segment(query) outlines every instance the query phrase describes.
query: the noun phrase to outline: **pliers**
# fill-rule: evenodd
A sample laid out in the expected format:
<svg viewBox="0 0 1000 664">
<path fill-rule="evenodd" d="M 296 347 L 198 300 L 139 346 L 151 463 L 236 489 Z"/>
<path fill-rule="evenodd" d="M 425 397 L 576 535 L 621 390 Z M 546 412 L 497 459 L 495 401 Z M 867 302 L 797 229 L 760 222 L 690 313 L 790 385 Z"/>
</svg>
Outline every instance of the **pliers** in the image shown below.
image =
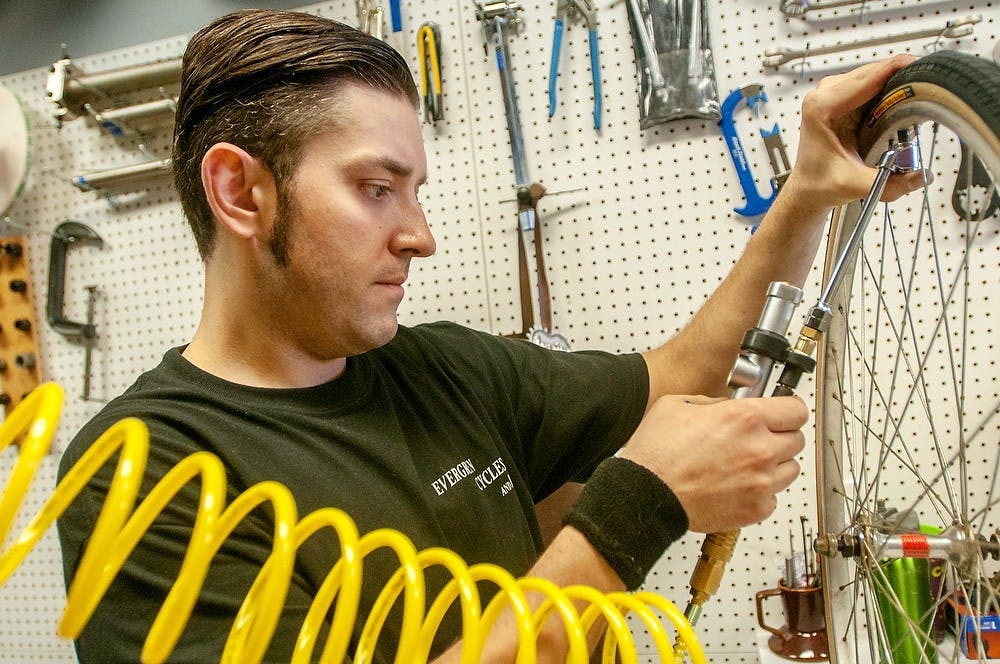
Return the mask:
<svg viewBox="0 0 1000 664">
<path fill-rule="evenodd" d="M 420 65 L 420 73 L 421 91 L 424 108 L 424 121 L 431 124 L 443 119 L 443 106 L 441 68 L 440 61 L 441 54 L 440 39 L 440 29 L 436 23 L 424 22 L 418 30 L 417 37 L 418 58 Z"/>
<path fill-rule="evenodd" d="M 557 103 L 556 96 L 556 87 L 562 38 L 565 23 L 572 7 L 583 17 L 587 25 L 589 34 L 589 44 L 594 100 L 594 128 L 599 131 L 601 126 L 602 99 L 597 28 L 597 12 L 594 0 L 557 0 L 557 12 L 554 24 L 552 57 L 551 61 L 549 79 L 549 118 L 553 117 Z"/>
</svg>

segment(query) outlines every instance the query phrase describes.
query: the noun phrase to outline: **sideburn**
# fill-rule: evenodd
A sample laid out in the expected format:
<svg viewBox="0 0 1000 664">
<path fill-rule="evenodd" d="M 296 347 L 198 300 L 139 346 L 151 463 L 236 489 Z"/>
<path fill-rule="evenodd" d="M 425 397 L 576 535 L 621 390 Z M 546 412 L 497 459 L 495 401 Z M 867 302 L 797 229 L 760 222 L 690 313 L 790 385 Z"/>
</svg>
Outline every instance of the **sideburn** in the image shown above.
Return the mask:
<svg viewBox="0 0 1000 664">
<path fill-rule="evenodd" d="M 279 185 L 277 195 L 277 208 L 273 225 L 270 233 L 266 241 L 268 247 L 277 266 L 283 268 L 287 268 L 290 261 L 289 257 L 291 240 L 291 223 L 293 203 L 290 196 L 285 192 L 286 187 Z"/>
</svg>

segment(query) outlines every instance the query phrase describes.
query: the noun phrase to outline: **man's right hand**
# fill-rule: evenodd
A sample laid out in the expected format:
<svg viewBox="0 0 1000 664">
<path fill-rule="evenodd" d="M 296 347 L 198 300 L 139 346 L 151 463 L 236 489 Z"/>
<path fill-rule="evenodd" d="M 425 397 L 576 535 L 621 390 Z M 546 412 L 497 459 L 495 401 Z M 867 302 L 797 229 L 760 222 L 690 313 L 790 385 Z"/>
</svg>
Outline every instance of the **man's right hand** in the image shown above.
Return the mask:
<svg viewBox="0 0 1000 664">
<path fill-rule="evenodd" d="M 800 467 L 795 458 L 804 448 L 805 439 L 801 429 L 808 420 L 808 408 L 799 397 L 778 397 L 731 400 L 696 396 L 669 395 L 656 400 L 620 455 L 642 465 L 658 475 L 675 494 L 687 513 L 690 530 L 707 533 L 734 529 L 758 522 L 769 516 L 777 506 L 776 494 L 790 485 L 799 475 Z"/>
</svg>

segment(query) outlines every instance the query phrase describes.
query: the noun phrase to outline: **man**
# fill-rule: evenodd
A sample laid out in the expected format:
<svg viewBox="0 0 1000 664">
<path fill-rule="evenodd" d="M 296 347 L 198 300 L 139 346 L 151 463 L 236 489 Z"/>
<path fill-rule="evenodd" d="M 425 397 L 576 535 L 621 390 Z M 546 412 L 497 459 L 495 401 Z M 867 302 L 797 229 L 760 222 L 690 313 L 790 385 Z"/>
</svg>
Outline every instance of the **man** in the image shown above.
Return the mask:
<svg viewBox="0 0 1000 664">
<path fill-rule="evenodd" d="M 542 576 L 561 586 L 584 583 L 605 591 L 636 587 L 665 548 L 687 530 L 712 532 L 759 522 L 776 508 L 776 494 L 797 478 L 808 408 L 797 398 L 724 401 L 725 382 L 744 330 L 754 324 L 771 280 L 802 282 L 813 259 L 829 207 L 864 195 L 873 176 L 852 150 L 854 109 L 877 92 L 902 59 L 825 80 L 805 101 L 797 166 L 733 272 L 683 331 L 663 346 L 644 354 L 561 353 L 443 323 L 404 328 L 395 317 L 412 259 L 431 255 L 436 249 L 417 196 L 427 172 L 413 81 L 406 63 L 381 41 L 325 19 L 301 13 L 252 10 L 221 17 L 192 38 L 185 55 L 175 129 L 174 166 L 178 193 L 206 266 L 205 304 L 196 335 L 104 409 L 70 444 L 60 469 L 63 474 L 101 433 L 124 416 L 139 416 L 149 427 L 152 445 L 144 492 L 182 458 L 201 449 L 217 455 L 227 465 L 229 501 L 259 481 L 275 480 L 289 487 L 302 515 L 332 505 L 352 515 L 362 533 L 385 527 L 403 530 L 420 549 L 439 545 L 457 551 L 468 563 L 493 562 L 518 575 Z M 170 502 L 118 576 L 76 645 L 81 662 L 134 662 L 183 558 L 200 495 L 196 481 Z M 172 661 L 207 662 L 217 659 L 244 595 L 271 551 L 273 516 L 264 508 L 254 510 L 222 545 Z M 334 535 L 322 531 L 303 544 L 267 661 L 288 661 L 310 601 L 340 554 Z M 99 474 L 59 523 L 67 577 L 72 578 L 110 482 L 111 468 Z M 544 551 L 533 505 L 570 480 L 588 480 L 580 502 Z M 354 639 L 397 561 L 386 551 L 365 558 L 365 585 Z M 512 661 L 517 635 L 501 622 L 480 660 Z M 393 659 L 399 620 L 391 619 L 379 644 L 380 662 Z M 460 634 L 458 620 L 449 620 L 438 634 L 433 653 L 444 652 Z M 565 645 L 555 629 L 539 647 L 557 661 Z M 434 597 L 448 577 L 428 571 L 428 597 Z M 911 180 L 893 178 L 891 197 L 910 189 Z M 457 660 L 460 643 L 441 656 Z"/>
</svg>

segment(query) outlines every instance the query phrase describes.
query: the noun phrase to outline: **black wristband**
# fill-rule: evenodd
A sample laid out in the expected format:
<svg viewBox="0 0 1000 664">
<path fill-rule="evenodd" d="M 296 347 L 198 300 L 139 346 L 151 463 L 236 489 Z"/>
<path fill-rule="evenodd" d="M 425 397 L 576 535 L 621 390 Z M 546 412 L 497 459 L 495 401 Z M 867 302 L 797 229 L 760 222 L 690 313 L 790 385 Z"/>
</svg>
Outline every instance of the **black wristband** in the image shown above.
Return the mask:
<svg viewBox="0 0 1000 664">
<path fill-rule="evenodd" d="M 650 570 L 671 543 L 683 536 L 688 527 L 687 515 L 677 498 L 667 485 L 650 470 L 630 460 L 618 457 L 612 457 L 600 463 L 584 487 L 577 502 L 564 517 L 563 524 L 574 527 L 584 535 L 618 575 L 629 590 L 635 590 L 642 584 Z"/>
</svg>

